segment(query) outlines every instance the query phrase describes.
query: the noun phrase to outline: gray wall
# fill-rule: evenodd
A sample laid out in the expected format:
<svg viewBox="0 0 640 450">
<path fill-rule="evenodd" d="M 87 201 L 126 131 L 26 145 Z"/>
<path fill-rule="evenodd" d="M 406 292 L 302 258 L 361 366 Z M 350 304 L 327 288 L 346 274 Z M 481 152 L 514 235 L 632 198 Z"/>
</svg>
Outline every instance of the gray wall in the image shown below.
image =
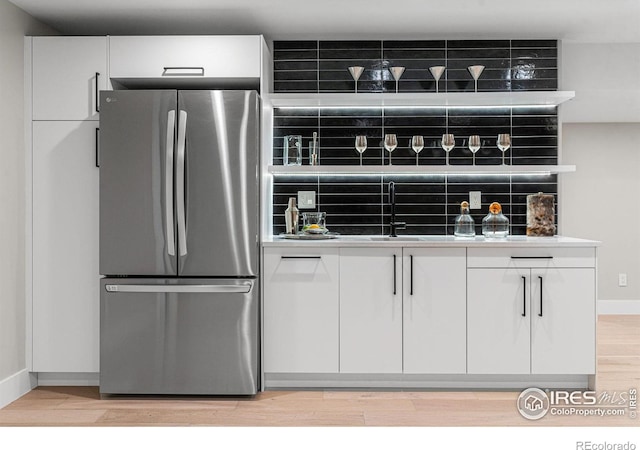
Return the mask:
<svg viewBox="0 0 640 450">
<path fill-rule="evenodd" d="M 0 88 L 2 101 L 0 105 L 0 183 L 0 381 L 25 368 L 25 181 L 24 106 L 24 35 L 55 33 L 6 0 L 0 0 Z"/>
<path fill-rule="evenodd" d="M 640 300 L 640 76 L 640 43 L 614 44 L 588 44 L 564 43 L 562 49 L 562 78 L 561 89 L 576 91 L 576 99 L 561 107 L 560 118 L 562 123 L 561 160 L 563 164 L 576 164 L 577 172 L 560 176 L 560 210 L 563 235 L 595 239 L 602 242 L 599 253 L 598 300 Z M 618 273 L 627 273 L 628 287 L 618 287 Z"/>
<path fill-rule="evenodd" d="M 563 125 L 563 161 L 577 166 L 576 172 L 562 175 L 561 201 L 563 234 L 602 241 L 599 251 L 598 300 L 640 300 L 640 123 L 572 123 Z M 618 287 L 618 273 L 626 273 L 628 277 L 628 287 Z"/>
</svg>

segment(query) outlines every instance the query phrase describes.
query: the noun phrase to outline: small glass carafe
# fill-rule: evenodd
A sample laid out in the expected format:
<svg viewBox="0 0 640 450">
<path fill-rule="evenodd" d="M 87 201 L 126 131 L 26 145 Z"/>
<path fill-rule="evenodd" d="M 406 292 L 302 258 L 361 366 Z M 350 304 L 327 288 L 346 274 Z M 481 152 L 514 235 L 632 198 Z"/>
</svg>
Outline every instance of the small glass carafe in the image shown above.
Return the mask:
<svg viewBox="0 0 640 450">
<path fill-rule="evenodd" d="M 475 222 L 469 212 L 469 203 L 466 201 L 462 201 L 460 209 L 461 209 L 460 214 L 456 217 L 455 222 L 454 235 L 457 237 L 461 237 L 468 238 L 475 237 Z"/>
<path fill-rule="evenodd" d="M 496 202 L 492 202 L 489 208 L 489 213 L 484 218 L 482 222 L 482 232 L 486 239 L 503 239 L 507 237 L 509 233 L 509 219 L 502 213 L 502 209 L 500 204 Z"/>
</svg>

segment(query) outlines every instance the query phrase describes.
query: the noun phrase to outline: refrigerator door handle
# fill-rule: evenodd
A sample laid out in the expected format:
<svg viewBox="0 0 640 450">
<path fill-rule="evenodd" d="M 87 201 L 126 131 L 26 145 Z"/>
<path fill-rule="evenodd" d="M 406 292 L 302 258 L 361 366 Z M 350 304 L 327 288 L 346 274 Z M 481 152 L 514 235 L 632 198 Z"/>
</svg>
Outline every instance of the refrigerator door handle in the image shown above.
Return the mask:
<svg viewBox="0 0 640 450">
<path fill-rule="evenodd" d="M 178 238 L 179 256 L 184 256 L 187 254 L 186 231 L 185 192 L 185 163 L 186 141 L 187 112 L 180 109 L 178 123 L 177 156 L 176 167 L 176 191 Z"/>
<path fill-rule="evenodd" d="M 121 293 L 249 293 L 253 287 L 251 283 L 236 285 L 155 285 L 133 284 L 124 285 L 120 284 L 106 284 L 104 289 L 108 292 L 113 293 L 123 292 Z"/>
<path fill-rule="evenodd" d="M 165 221 L 167 245 L 167 251 L 169 255 L 175 256 L 175 241 L 174 218 L 173 195 L 174 147 L 175 125 L 175 109 L 168 112 L 167 122 L 166 145 L 165 178 Z"/>
</svg>

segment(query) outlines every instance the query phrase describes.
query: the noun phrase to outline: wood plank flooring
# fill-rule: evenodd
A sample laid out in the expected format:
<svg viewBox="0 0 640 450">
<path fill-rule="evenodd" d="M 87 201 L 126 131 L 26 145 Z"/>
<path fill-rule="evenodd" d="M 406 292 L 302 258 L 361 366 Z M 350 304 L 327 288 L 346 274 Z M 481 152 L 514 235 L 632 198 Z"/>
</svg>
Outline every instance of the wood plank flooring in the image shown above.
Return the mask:
<svg viewBox="0 0 640 450">
<path fill-rule="evenodd" d="M 0 426 L 74 426 L 78 427 L 125 426 L 276 426 L 328 426 L 343 427 L 382 426 L 471 426 L 531 426 L 535 427 L 578 426 L 639 427 L 640 420 L 621 417 L 547 416 L 537 421 L 530 421 L 521 417 L 515 407 L 519 391 L 399 391 L 387 392 L 365 391 L 270 391 L 262 393 L 252 399 L 199 397 L 195 398 L 153 397 L 120 397 L 101 399 L 97 387 L 39 387 L 0 410 Z M 640 315 L 632 316 L 601 316 L 598 321 L 598 367 L 597 390 L 620 391 L 640 387 Z"/>
</svg>

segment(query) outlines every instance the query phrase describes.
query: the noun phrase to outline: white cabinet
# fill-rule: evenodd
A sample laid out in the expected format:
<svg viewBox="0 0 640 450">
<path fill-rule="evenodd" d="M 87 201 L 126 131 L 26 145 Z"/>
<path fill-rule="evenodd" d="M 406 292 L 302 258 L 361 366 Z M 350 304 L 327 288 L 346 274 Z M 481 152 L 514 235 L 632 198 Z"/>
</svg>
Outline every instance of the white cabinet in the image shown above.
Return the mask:
<svg viewBox="0 0 640 450">
<path fill-rule="evenodd" d="M 85 121 L 42 121 L 33 123 L 33 360 L 33 372 L 97 372 L 99 367 L 99 279 L 98 256 L 98 188 L 99 174 L 95 164 L 95 146 L 97 122 Z"/>
<path fill-rule="evenodd" d="M 186 78 L 193 79 L 203 78 L 240 79 L 244 78 L 259 79 L 261 74 L 262 37 L 258 35 L 251 36 L 110 36 L 109 44 L 110 75 L 112 79 L 157 78 L 164 78 L 173 80 Z"/>
<path fill-rule="evenodd" d="M 342 248 L 340 254 L 340 372 L 345 373 L 457 374 L 466 372 L 466 249 L 459 248 Z"/>
<path fill-rule="evenodd" d="M 466 372 L 466 248 L 403 248 L 403 317 L 403 372 L 410 374 L 460 374 Z"/>
<path fill-rule="evenodd" d="M 514 252 L 509 261 L 502 255 L 486 250 L 470 249 L 467 275 L 468 299 L 468 372 L 478 374 L 595 374 L 595 249 L 541 249 L 527 257 L 526 250 L 501 250 L 502 253 Z"/>
<path fill-rule="evenodd" d="M 402 373 L 402 248 L 341 248 L 340 253 L 340 373 Z"/>
<path fill-rule="evenodd" d="M 297 248 L 285 249 L 277 248 L 266 248 L 264 252 L 264 372 L 269 373 L 337 373 L 339 369 L 339 300 L 338 273 L 339 262 L 338 249 Z"/>
<path fill-rule="evenodd" d="M 32 42 L 32 82 L 33 120 L 98 120 L 98 91 L 108 89 L 107 56 L 107 37 L 33 37 Z"/>
</svg>

